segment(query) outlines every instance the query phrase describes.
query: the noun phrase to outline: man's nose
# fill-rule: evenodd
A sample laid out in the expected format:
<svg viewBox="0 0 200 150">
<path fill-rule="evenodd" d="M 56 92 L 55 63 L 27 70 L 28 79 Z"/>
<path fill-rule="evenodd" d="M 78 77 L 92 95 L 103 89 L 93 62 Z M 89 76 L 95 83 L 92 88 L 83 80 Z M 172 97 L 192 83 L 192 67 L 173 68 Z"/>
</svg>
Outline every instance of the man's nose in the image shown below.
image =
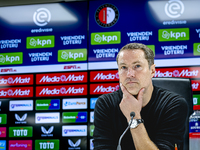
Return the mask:
<svg viewBox="0 0 200 150">
<path fill-rule="evenodd" d="M 135 70 L 131 68 L 129 68 L 127 73 L 127 77 L 135 77 Z"/>
</svg>

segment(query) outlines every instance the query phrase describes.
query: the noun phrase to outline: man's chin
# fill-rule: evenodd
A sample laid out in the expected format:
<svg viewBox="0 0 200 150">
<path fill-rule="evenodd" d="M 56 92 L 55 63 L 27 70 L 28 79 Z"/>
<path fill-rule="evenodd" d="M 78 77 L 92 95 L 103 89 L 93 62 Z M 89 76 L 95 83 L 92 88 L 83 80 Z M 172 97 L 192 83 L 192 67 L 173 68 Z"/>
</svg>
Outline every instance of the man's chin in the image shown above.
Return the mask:
<svg viewBox="0 0 200 150">
<path fill-rule="evenodd" d="M 128 89 L 128 92 L 132 95 L 137 96 L 139 91 L 138 90 Z"/>
</svg>

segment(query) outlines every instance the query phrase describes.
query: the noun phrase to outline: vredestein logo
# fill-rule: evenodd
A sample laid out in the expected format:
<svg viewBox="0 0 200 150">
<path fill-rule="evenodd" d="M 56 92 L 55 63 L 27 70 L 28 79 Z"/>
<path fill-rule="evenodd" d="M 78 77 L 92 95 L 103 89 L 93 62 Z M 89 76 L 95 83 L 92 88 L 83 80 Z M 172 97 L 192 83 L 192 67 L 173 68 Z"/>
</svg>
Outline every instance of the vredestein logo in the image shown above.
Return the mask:
<svg viewBox="0 0 200 150">
<path fill-rule="evenodd" d="M 119 12 L 116 6 L 115 6 L 111 4 L 104 4 L 100 6 L 96 11 L 95 15 L 95 19 L 98 25 L 100 25 L 102 27 L 110 27 L 114 25 L 115 25 L 119 18 Z"/>
<path fill-rule="evenodd" d="M 159 34 L 158 37 L 159 39 L 157 40 L 162 41 L 180 41 L 189 40 L 189 28 L 176 28 L 174 29 L 159 29 L 158 34 Z"/>
<path fill-rule="evenodd" d="M 9 65 L 18 64 L 22 64 L 23 62 L 23 53 L 21 52 L 17 52 L 15 53 L 0 53 L 0 65 Z"/>
<path fill-rule="evenodd" d="M 51 14 L 49 10 L 45 8 L 38 8 L 40 9 L 36 9 L 38 10 L 34 13 L 33 18 L 34 23 L 39 26 L 43 26 L 47 25 L 51 18 Z"/>
<path fill-rule="evenodd" d="M 58 62 L 65 62 L 80 61 L 86 61 L 87 59 L 87 49 L 72 49 L 68 50 L 58 50 Z"/>
<path fill-rule="evenodd" d="M 55 44 L 54 40 L 55 42 L 55 37 L 53 36 L 38 36 L 36 37 L 27 37 L 26 42 L 26 47 L 27 49 L 42 48 L 48 48 L 53 47 L 55 46 L 54 42 Z"/>
<path fill-rule="evenodd" d="M 91 33 L 91 45 L 95 45 L 110 44 L 120 44 L 121 42 L 121 32 L 101 32 L 97 33 Z"/>
</svg>

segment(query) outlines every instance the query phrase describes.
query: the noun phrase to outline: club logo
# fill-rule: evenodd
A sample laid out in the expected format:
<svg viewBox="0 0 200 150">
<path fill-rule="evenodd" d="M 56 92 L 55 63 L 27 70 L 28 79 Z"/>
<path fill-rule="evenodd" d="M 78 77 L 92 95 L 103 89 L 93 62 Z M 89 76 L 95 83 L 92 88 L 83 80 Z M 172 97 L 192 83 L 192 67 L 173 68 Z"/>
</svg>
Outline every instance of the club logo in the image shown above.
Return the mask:
<svg viewBox="0 0 200 150">
<path fill-rule="evenodd" d="M 165 12 L 167 15 L 168 16 L 171 18 L 177 18 L 181 16 L 182 13 L 183 15 L 184 9 L 184 4 L 179 0 L 170 0 L 170 2 L 169 0 L 167 4 L 166 2 L 165 8 Z"/>
<path fill-rule="evenodd" d="M 44 26 L 48 24 L 49 21 L 50 23 L 51 18 L 51 14 L 49 10 L 45 8 L 38 8 L 40 9 L 36 9 L 38 10 L 34 13 L 33 18 L 34 23 L 38 26 Z"/>
<path fill-rule="evenodd" d="M 41 127 L 41 131 L 45 134 L 40 135 L 43 137 L 46 136 L 51 137 L 49 136 L 53 136 L 53 134 L 50 134 L 53 132 L 54 128 L 54 126 L 51 126 L 47 131 L 42 125 Z"/>
<path fill-rule="evenodd" d="M 18 114 L 15 114 L 15 119 L 18 120 L 14 123 L 17 124 L 26 124 L 26 121 L 25 121 L 27 117 L 27 113 L 26 113 L 20 118 Z"/>
<path fill-rule="evenodd" d="M 119 12 L 116 6 L 115 6 L 111 4 L 104 4 L 100 6 L 96 11 L 95 15 L 95 19 L 98 25 L 102 27 L 109 28 L 107 27 L 111 27 L 116 24 L 119 18 Z"/>
<path fill-rule="evenodd" d="M 68 144 L 72 147 L 67 149 L 80 149 L 80 147 L 78 147 L 81 143 L 81 139 L 80 139 L 74 144 L 69 138 L 68 140 Z"/>
</svg>

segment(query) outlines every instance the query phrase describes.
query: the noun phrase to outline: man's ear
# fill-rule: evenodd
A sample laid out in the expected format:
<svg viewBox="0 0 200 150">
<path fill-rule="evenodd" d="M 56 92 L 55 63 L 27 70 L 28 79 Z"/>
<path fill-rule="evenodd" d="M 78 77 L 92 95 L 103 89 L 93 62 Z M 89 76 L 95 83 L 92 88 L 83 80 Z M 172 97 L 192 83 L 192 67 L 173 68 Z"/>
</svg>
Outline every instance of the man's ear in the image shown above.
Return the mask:
<svg viewBox="0 0 200 150">
<path fill-rule="evenodd" d="M 151 78 L 153 78 L 155 74 L 155 64 L 153 64 L 150 69 L 151 71 Z"/>
</svg>

